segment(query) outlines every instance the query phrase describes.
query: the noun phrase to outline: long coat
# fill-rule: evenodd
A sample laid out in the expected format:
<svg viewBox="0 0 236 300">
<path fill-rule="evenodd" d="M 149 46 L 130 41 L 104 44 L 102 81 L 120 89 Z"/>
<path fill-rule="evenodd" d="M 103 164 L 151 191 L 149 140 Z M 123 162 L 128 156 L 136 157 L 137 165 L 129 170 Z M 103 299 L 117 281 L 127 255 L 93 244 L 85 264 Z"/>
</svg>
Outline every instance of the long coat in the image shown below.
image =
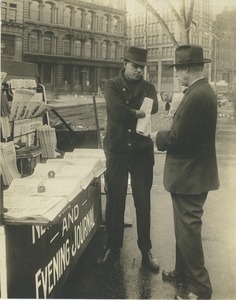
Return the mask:
<svg viewBox="0 0 236 300">
<path fill-rule="evenodd" d="M 179 194 L 198 194 L 219 188 L 219 183 L 216 154 L 215 145 L 215 139 L 217 116 L 217 102 L 215 94 L 206 79 L 200 79 L 189 86 L 173 118 L 173 122 L 169 131 L 158 131 L 156 138 L 156 144 L 158 149 L 162 151 L 167 150 L 164 171 L 164 185 L 167 191 Z"/>
<path fill-rule="evenodd" d="M 104 140 L 104 152 L 110 153 L 128 156 L 126 155 L 139 154 L 153 152 L 153 143 L 150 138 L 136 133 L 137 118 L 135 116 L 135 110 L 139 110 L 144 99 L 146 97 L 153 99 L 152 115 L 158 111 L 158 105 L 157 94 L 154 85 L 149 82 L 142 79 L 140 80 L 132 87 L 130 83 L 124 78 L 124 70 L 121 70 L 119 76 L 108 80 L 104 87 L 104 94 L 106 102 L 107 112 L 107 128 Z"/>
</svg>

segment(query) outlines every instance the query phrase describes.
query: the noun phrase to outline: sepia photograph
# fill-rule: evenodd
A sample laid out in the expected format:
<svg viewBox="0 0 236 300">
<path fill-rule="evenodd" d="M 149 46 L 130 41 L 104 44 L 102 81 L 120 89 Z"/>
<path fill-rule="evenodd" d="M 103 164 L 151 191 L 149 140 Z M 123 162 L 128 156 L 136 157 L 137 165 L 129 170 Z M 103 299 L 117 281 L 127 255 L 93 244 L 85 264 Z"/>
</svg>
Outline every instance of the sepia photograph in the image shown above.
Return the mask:
<svg viewBox="0 0 236 300">
<path fill-rule="evenodd" d="M 0 180 L 0 299 L 151 299 L 155 300 L 188 299 L 236 300 L 236 59 L 236 0 L 1 0 L 1 55 Z"/>
</svg>

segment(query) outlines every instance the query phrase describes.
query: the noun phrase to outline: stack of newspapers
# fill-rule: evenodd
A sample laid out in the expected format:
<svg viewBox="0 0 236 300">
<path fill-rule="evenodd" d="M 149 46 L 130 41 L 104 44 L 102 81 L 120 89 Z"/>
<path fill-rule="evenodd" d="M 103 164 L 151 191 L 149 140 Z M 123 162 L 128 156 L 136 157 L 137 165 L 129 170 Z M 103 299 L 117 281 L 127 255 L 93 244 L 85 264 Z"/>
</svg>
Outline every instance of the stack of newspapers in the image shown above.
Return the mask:
<svg viewBox="0 0 236 300">
<path fill-rule="evenodd" d="M 55 158 L 57 154 L 56 151 L 57 144 L 57 140 L 56 135 L 55 128 L 53 128 L 48 125 L 44 125 L 40 127 L 39 127 L 37 131 L 38 133 L 39 143 L 42 149 L 42 158 Z"/>
<path fill-rule="evenodd" d="M 49 159 L 44 163 L 37 164 L 32 175 L 27 177 L 13 179 L 11 184 L 8 189 L 4 191 L 4 208 L 8 209 L 4 216 L 5 220 L 14 220 L 23 222 L 28 220 L 45 223 L 43 222 L 53 221 L 64 208 L 68 204 L 83 190 L 87 189 L 90 183 L 104 173 L 106 168 L 105 157 L 102 149 L 75 149 L 74 152 L 66 153 L 63 159 Z"/>
<path fill-rule="evenodd" d="M 11 142 L 0 143 L 1 158 L 0 161 L 0 171 L 3 177 L 3 181 L 6 186 L 10 185 L 13 179 L 16 178 L 20 178 L 21 176 L 18 170 L 16 162 L 16 153 L 14 143 L 13 141 L 9 141 Z"/>
</svg>

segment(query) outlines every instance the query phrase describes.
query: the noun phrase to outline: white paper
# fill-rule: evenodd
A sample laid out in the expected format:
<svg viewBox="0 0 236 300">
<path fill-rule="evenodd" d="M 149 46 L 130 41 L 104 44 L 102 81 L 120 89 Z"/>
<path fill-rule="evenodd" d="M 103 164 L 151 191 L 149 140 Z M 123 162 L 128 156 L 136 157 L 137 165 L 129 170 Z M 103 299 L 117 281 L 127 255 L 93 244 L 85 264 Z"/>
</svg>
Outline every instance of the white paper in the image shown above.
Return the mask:
<svg viewBox="0 0 236 300">
<path fill-rule="evenodd" d="M 146 97 L 145 97 L 140 109 L 141 111 L 142 109 L 145 113 L 145 117 L 143 118 L 138 119 L 136 128 L 136 132 L 142 135 L 148 136 L 151 132 L 151 114 L 153 103 L 153 99 Z"/>
<path fill-rule="evenodd" d="M 14 195 L 6 195 L 4 198 L 4 206 L 7 210 L 7 212 L 3 214 L 6 219 L 30 219 L 41 220 L 43 219 L 51 221 L 57 216 L 68 203 L 65 197 L 45 197 L 42 195 L 31 196 L 25 195 L 18 195 L 18 198 Z"/>
</svg>

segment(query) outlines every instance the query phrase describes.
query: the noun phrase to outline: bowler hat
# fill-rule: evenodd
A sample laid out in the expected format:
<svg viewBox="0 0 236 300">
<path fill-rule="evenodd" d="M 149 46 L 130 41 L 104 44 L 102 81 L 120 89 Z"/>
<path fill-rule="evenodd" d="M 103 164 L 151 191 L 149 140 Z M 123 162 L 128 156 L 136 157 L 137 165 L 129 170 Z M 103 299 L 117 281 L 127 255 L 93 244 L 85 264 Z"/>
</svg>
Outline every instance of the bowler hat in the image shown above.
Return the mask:
<svg viewBox="0 0 236 300">
<path fill-rule="evenodd" d="M 127 51 L 124 57 L 124 59 L 132 62 L 138 65 L 140 65 L 145 66 L 147 63 L 147 50 L 143 48 L 139 48 L 137 47 L 131 46 Z"/>
<path fill-rule="evenodd" d="M 186 65 L 197 64 L 209 63 L 213 61 L 211 59 L 203 58 L 203 49 L 201 46 L 195 45 L 191 45 L 187 44 L 189 45 L 182 45 L 177 47 L 175 51 L 175 64 L 170 65 L 169 67 Z"/>
</svg>

